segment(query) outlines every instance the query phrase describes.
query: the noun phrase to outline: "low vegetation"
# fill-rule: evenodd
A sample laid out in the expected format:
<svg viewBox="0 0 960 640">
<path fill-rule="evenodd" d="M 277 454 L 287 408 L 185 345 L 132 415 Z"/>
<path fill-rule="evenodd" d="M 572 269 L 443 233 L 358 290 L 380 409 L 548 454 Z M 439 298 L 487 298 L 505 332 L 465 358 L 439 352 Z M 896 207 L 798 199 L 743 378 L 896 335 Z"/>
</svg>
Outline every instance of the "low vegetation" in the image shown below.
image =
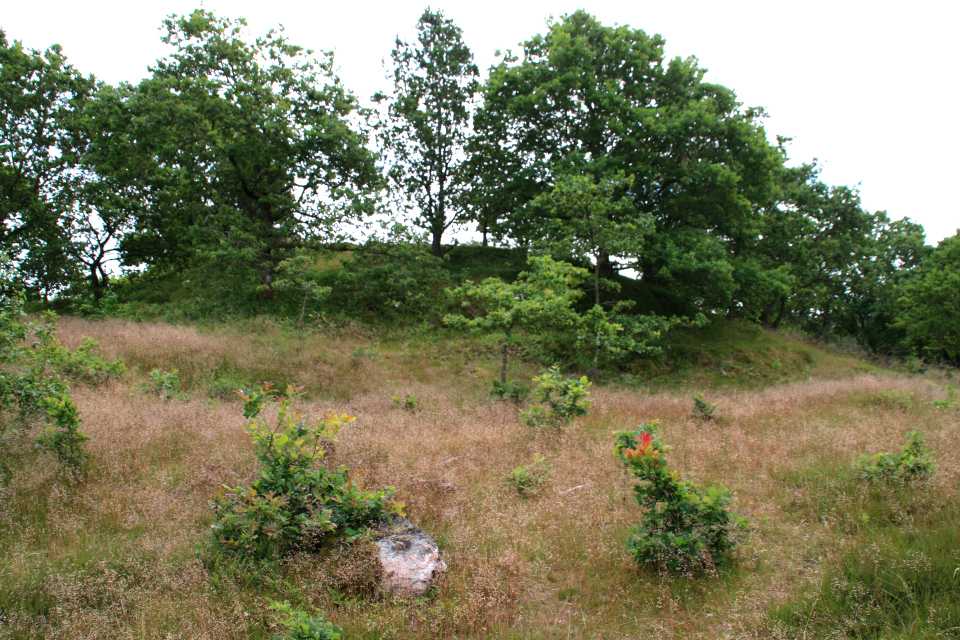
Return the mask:
<svg viewBox="0 0 960 640">
<path fill-rule="evenodd" d="M 958 477 L 960 413 L 933 404 L 951 397 L 948 373 L 899 374 L 867 368 L 786 335 L 762 334 L 759 351 L 738 354 L 763 370 L 777 354 L 804 352 L 804 367 L 780 369 L 781 382 L 743 377 L 739 386 L 705 366 L 674 370 L 697 386 L 662 379 L 653 386 L 609 374 L 588 388 L 592 406 L 563 429 L 529 429 L 520 417 L 530 401 L 501 402 L 489 392 L 503 365 L 497 338 L 356 330 L 306 334 L 299 350 L 297 329 L 260 318 L 212 329 L 105 319 L 60 318 L 55 334 L 71 354 L 90 336 L 100 344 L 89 355 L 126 364 L 125 374 L 74 378 L 69 391 L 84 433 L 85 475 L 67 482 L 58 458 L 30 445 L 5 458 L 0 505 L 0 630 L 9 638 L 336 638 L 651 638 L 950 637 L 960 621 Z M 403 501 L 406 514 L 438 541 L 449 569 L 425 599 L 393 600 L 377 596 L 375 568 L 365 554 L 361 524 L 389 500 Z M 936 460 L 921 482 L 864 482 L 856 460 L 880 453 L 910 468 Z M 580 385 L 580 376 L 550 371 L 536 358 L 519 352 L 510 361 L 510 379 L 536 387 L 551 376 Z M 723 407 L 720 419 L 698 420 L 690 414 L 694 390 Z M 322 501 L 293 504 L 283 483 L 304 487 L 323 480 Z M 16 424 L 29 445 L 50 426 L 39 413 Z M 248 510 L 251 488 L 279 499 Z M 418 398 L 417 411 L 400 411 L 390 396 Z M 336 509 L 369 497 L 363 518 Z M 637 483 L 658 506 L 637 504 Z M 20 419 L 14 407 L 6 409 L 4 425 Z M 293 383 L 305 384 L 301 392 L 275 393 Z M 179 390 L 161 382 L 176 370 Z M 305 517 L 318 527 L 290 526 Z M 610 437 L 621 432 L 613 457 Z M 376 487 L 396 487 L 393 498 Z"/>
</svg>

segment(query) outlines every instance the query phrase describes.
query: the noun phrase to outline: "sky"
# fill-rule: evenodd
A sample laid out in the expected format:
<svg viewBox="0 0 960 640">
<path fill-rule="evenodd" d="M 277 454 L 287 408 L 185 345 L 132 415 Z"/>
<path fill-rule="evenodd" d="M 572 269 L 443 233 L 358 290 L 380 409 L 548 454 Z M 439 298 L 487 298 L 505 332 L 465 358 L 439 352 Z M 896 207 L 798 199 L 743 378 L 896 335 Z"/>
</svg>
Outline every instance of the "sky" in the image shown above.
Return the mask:
<svg viewBox="0 0 960 640">
<path fill-rule="evenodd" d="M 924 226 L 930 245 L 959 232 L 960 202 L 954 193 L 954 181 L 960 170 L 960 120 L 956 116 L 960 88 L 954 68 L 960 58 L 960 41 L 954 32 L 960 17 L 960 3 L 924 0 L 907 3 L 847 0 L 791 2 L 781 0 L 747 1 L 622 0 L 610 1 L 472 0 L 468 2 L 434 1 L 429 5 L 456 22 L 483 73 L 495 60 L 495 50 L 520 50 L 521 42 L 546 31 L 546 21 L 583 8 L 607 25 L 626 25 L 665 37 L 667 57 L 696 56 L 708 80 L 734 89 L 743 105 L 764 107 L 769 116 L 763 124 L 772 141 L 779 134 L 793 139 L 788 148 L 792 164 L 819 160 L 823 182 L 859 188 L 864 209 L 885 212 L 893 219 L 908 217 Z M 145 2 L 108 0 L 24 2 L 7 1 L 0 13 L 0 26 L 8 38 L 40 50 L 58 42 L 75 68 L 108 83 L 135 82 L 148 74 L 148 67 L 171 51 L 160 39 L 161 22 L 169 14 L 186 14 L 201 6 L 223 17 L 246 17 L 255 36 L 282 24 L 291 43 L 319 51 L 333 51 L 341 81 L 363 100 L 392 88 L 384 67 L 397 36 L 409 41 L 415 38 L 415 24 L 427 5 L 424 1 L 394 0 L 387 2 L 274 2 L 239 0 L 160 0 Z"/>
</svg>

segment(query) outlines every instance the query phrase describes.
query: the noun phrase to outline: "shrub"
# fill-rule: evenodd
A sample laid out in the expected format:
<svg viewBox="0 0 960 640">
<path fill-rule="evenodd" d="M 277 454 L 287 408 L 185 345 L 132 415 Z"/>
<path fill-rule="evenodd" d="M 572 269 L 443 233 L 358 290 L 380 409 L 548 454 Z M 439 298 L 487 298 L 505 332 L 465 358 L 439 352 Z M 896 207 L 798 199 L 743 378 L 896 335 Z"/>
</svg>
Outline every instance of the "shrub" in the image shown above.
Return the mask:
<svg viewBox="0 0 960 640">
<path fill-rule="evenodd" d="M 719 405 L 715 403 L 711 403 L 704 400 L 702 393 L 698 393 L 691 397 L 693 398 L 694 406 L 691 417 L 699 421 L 709 421 L 713 419 L 715 411 L 718 409 Z"/>
<path fill-rule="evenodd" d="M 510 400 L 517 404 L 523 403 L 529 396 L 532 390 L 527 385 L 517 382 L 504 383 L 494 379 L 490 395 L 501 400 Z"/>
<path fill-rule="evenodd" d="M 274 640 L 338 640 L 343 637 L 343 630 L 329 622 L 325 621 L 321 615 L 312 616 L 298 608 L 293 607 L 287 600 L 283 602 L 272 602 L 270 608 L 277 612 L 276 624 L 286 632 L 282 635 L 274 636 Z"/>
<path fill-rule="evenodd" d="M 250 485 L 224 488 L 215 498 L 214 539 L 222 548 L 257 558 L 271 558 L 301 550 L 316 550 L 327 536 L 334 534 L 352 538 L 393 510 L 399 510 L 402 505 L 391 502 L 393 488 L 369 492 L 362 490 L 343 467 L 332 471 L 320 465 L 327 444 L 334 440 L 339 429 L 354 418 L 345 414 L 327 413 L 313 426 L 308 426 L 302 416 L 292 410 L 292 403 L 302 390 L 289 386 L 285 397 L 266 382 L 259 391 L 248 396 L 240 392 L 244 405 L 244 416 L 250 420 L 247 432 L 254 444 L 261 467 L 259 475 Z M 263 414 L 265 406 L 275 405 L 277 417 L 275 426 L 271 426 Z"/>
<path fill-rule="evenodd" d="M 43 402 L 43 406 L 47 409 L 47 413 L 53 424 L 47 427 L 43 434 L 38 437 L 37 443 L 40 448 L 55 454 L 59 462 L 65 466 L 74 480 L 78 480 L 83 474 L 84 469 L 89 458 L 89 454 L 85 452 L 83 443 L 90 438 L 79 431 L 80 420 L 76 406 L 68 394 L 64 392 L 58 397 L 48 397 Z"/>
<path fill-rule="evenodd" d="M 354 348 L 351 352 L 351 357 L 353 361 L 358 361 L 363 359 L 367 359 L 371 361 L 375 361 L 379 359 L 381 355 L 380 349 L 373 347 L 365 347 L 361 346 Z"/>
<path fill-rule="evenodd" d="M 392 401 L 400 406 L 404 409 L 410 411 L 416 411 L 421 407 L 421 403 L 415 395 L 410 394 L 406 394 L 402 400 L 399 395 L 391 396 Z"/>
<path fill-rule="evenodd" d="M 79 480 L 89 458 L 83 450 L 83 444 L 88 438 L 79 431 L 80 417 L 69 395 L 70 384 L 64 376 L 99 382 L 113 375 L 121 375 L 126 369 L 120 360 L 108 362 L 92 354 L 97 342 L 88 340 L 74 352 L 61 345 L 56 336 L 55 314 L 47 312 L 36 322 L 25 322 L 23 309 L 25 295 L 16 287 L 8 263 L 0 266 L 0 327 L 0 410 L 12 410 L 21 423 L 44 410 L 52 423 L 36 441 L 39 447 L 55 454 L 60 462 L 67 466 L 72 480 Z M 8 416 L 0 416 L 0 434 L 6 429 Z M 4 447 L 0 457 L 9 458 L 17 455 Z"/>
<path fill-rule="evenodd" d="M 158 369 L 154 369 L 148 373 L 149 381 L 141 384 L 141 389 L 146 393 L 151 393 L 165 400 L 173 398 L 189 399 L 188 395 L 181 392 L 181 385 L 177 369 L 167 372 Z"/>
<path fill-rule="evenodd" d="M 525 466 L 519 466 L 506 477 L 506 481 L 513 486 L 521 497 L 527 497 L 536 494 L 550 478 L 552 467 L 540 454 L 534 454 L 532 463 Z"/>
<path fill-rule="evenodd" d="M 533 392 L 547 407 L 533 407 L 528 411 L 521 412 L 522 421 L 529 426 L 538 428 L 548 426 L 559 428 L 567 427 L 575 418 L 588 415 L 594 400 L 586 398 L 590 393 L 586 390 L 592 385 L 584 375 L 578 380 L 563 378 L 555 365 L 548 371 L 533 380 L 537 385 Z"/>
<path fill-rule="evenodd" d="M 616 453 L 624 464 L 641 482 L 635 486 L 636 501 L 646 509 L 640 525 L 634 528 L 628 546 L 639 564 L 651 563 L 671 571 L 687 573 L 698 571 L 709 571 L 729 560 L 729 553 L 745 535 L 747 520 L 732 515 L 728 509 L 730 494 L 726 489 L 719 487 L 704 487 L 679 480 L 678 473 L 670 471 L 665 455 L 670 451 L 656 434 L 657 420 L 650 424 L 641 425 L 633 432 L 624 431 L 616 433 Z"/>
<path fill-rule="evenodd" d="M 924 441 L 917 431 L 912 431 L 907 436 L 907 442 L 901 449 L 899 453 L 880 453 L 870 457 L 863 454 L 854 465 L 854 472 L 862 479 L 868 482 L 903 483 L 926 480 L 934 473 L 933 456 L 924 446 Z"/>
</svg>

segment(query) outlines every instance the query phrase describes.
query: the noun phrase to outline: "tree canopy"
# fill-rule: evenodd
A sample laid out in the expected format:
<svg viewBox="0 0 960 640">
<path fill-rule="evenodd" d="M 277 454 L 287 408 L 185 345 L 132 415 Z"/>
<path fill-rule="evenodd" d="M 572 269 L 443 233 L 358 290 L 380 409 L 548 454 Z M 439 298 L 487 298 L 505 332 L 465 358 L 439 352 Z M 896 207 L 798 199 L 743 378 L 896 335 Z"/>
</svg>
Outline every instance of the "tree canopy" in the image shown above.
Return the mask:
<svg viewBox="0 0 960 640">
<path fill-rule="evenodd" d="M 257 265 L 262 285 L 270 286 L 275 268 L 293 241 L 327 233 L 338 222 L 372 212 L 372 194 L 382 183 L 364 134 L 356 127 L 357 103 L 333 73 L 331 53 L 317 58 L 273 31 L 250 42 L 244 38 L 245 21 L 224 20 L 199 9 L 190 15 L 166 19 L 163 41 L 176 49 L 170 56 L 157 62 L 150 77 L 135 86 L 125 85 L 102 93 L 90 114 L 102 135 L 95 143 L 93 165 L 110 178 L 130 187 L 137 196 L 136 229 L 120 243 L 128 263 L 182 263 L 198 253 L 218 261 L 237 261 Z M 116 153 L 130 154 L 118 160 Z"/>
<path fill-rule="evenodd" d="M 391 97 L 378 93 L 377 100 L 388 100 L 388 119 L 382 131 L 381 140 L 385 151 L 392 162 L 388 173 L 401 205 L 412 212 L 415 224 L 431 234 L 433 255 L 442 255 L 442 235 L 452 225 L 465 219 L 466 211 L 463 193 L 467 181 L 461 166 L 464 160 L 473 99 L 479 88 L 478 70 L 470 50 L 463 41 L 461 29 L 441 13 L 427 8 L 417 22 L 418 37 L 416 43 L 407 43 L 398 38 L 392 52 L 394 91 Z"/>
</svg>

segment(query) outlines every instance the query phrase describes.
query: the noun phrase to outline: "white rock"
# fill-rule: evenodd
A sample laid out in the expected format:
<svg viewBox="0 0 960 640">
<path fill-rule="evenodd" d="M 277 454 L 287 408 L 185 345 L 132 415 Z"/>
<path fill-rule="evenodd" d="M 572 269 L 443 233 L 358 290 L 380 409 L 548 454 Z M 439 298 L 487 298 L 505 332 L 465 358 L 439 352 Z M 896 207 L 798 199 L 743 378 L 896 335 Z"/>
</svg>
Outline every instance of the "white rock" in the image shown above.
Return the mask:
<svg viewBox="0 0 960 640">
<path fill-rule="evenodd" d="M 380 526 L 376 543 L 379 548 L 379 557 L 383 572 L 381 588 L 390 594 L 419 596 L 426 592 L 437 578 L 446 571 L 446 565 L 435 542 L 418 527 L 399 515 L 394 514 Z"/>
</svg>

